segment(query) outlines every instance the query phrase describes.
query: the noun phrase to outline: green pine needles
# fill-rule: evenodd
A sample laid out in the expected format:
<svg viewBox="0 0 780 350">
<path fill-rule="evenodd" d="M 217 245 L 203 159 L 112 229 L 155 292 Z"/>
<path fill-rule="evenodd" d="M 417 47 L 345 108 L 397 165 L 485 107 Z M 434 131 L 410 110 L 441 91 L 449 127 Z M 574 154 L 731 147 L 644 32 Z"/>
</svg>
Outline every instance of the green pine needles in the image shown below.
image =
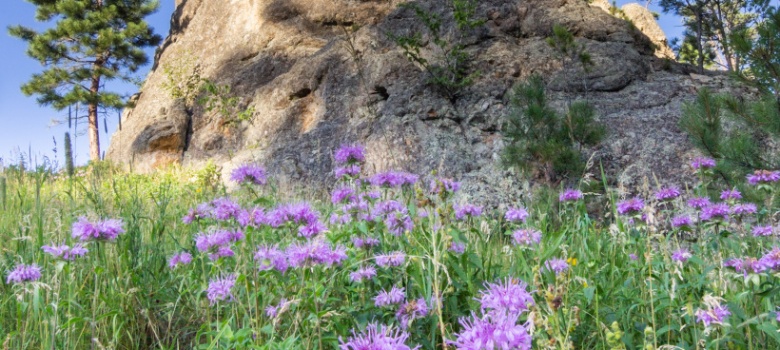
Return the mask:
<svg viewBox="0 0 780 350">
<path fill-rule="evenodd" d="M 161 39 L 143 19 L 157 10 L 159 3 L 154 0 L 26 0 L 36 6 L 36 19 L 43 22 L 56 21 L 52 27 L 41 32 L 22 26 L 9 27 L 10 34 L 29 43 L 27 54 L 41 63 L 45 69 L 42 73 L 36 74 L 21 89 L 27 95 L 37 95 L 39 104 L 62 110 L 76 103 L 82 103 L 88 106 L 90 156 L 93 161 L 100 159 L 98 111 L 105 108 L 122 108 L 127 104 L 120 95 L 103 89 L 105 82 L 117 79 L 129 82 L 134 82 L 133 74 L 149 60 L 143 48 L 157 46 Z"/>
<path fill-rule="evenodd" d="M 67 131 L 64 135 L 65 169 L 68 176 L 71 177 L 74 175 L 75 171 L 71 139 L 70 135 Z"/>
<path fill-rule="evenodd" d="M 605 133 L 605 128 L 594 120 L 595 112 L 590 104 L 580 101 L 572 103 L 565 114 L 560 114 L 548 104 L 543 78 L 534 75 L 526 82 L 515 87 L 510 101 L 514 111 L 507 116 L 504 135 L 508 141 L 503 154 L 504 164 L 509 167 L 515 167 L 523 170 L 538 169 L 538 175 L 550 182 L 581 173 L 585 167 L 581 147 L 597 145 L 602 140 Z"/>
</svg>

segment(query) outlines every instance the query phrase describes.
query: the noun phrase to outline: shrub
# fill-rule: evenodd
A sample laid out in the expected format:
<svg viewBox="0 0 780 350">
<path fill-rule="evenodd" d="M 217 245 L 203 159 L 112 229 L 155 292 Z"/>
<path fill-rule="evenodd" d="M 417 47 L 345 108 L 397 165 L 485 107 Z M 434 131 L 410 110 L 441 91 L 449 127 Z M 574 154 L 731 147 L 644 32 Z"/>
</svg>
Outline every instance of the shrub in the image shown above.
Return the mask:
<svg viewBox="0 0 780 350">
<path fill-rule="evenodd" d="M 507 116 L 504 135 L 507 139 L 507 145 L 504 151 L 503 160 L 506 166 L 524 169 L 538 168 L 546 181 L 553 181 L 584 171 L 584 162 L 581 150 L 581 146 L 592 146 L 597 144 L 603 139 L 605 128 L 594 121 L 595 112 L 587 102 L 573 102 L 563 116 L 548 105 L 544 82 L 540 76 L 533 76 L 530 80 L 515 87 L 511 100 L 513 111 Z"/>
</svg>

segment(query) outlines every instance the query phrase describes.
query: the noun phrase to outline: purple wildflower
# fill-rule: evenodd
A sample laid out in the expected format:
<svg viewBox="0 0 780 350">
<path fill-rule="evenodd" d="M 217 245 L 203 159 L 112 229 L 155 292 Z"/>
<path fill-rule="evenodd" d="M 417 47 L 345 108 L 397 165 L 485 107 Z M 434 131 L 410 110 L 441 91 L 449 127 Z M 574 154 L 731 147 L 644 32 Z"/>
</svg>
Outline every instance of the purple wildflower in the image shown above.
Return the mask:
<svg viewBox="0 0 780 350">
<path fill-rule="evenodd" d="M 182 218 L 182 222 L 186 224 L 190 224 L 195 221 L 209 217 L 211 212 L 213 208 L 212 208 L 210 203 L 203 203 L 194 208 L 190 209 L 187 215 Z"/>
<path fill-rule="evenodd" d="M 99 241 L 113 241 L 121 234 L 125 232 L 122 221 L 117 219 L 112 219 L 101 221 L 94 223 L 90 222 L 84 217 L 80 217 L 77 222 L 72 225 L 72 237 L 84 241 L 96 240 Z"/>
<path fill-rule="evenodd" d="M 236 203 L 228 198 L 219 198 L 212 201 L 212 207 L 213 207 L 211 215 L 214 219 L 222 221 L 228 220 L 237 216 L 242 209 L 239 204 Z"/>
<path fill-rule="evenodd" d="M 413 185 L 417 182 L 419 178 L 417 175 L 406 172 L 398 171 L 390 171 L 388 172 L 380 173 L 373 176 L 368 181 L 374 186 L 381 187 L 394 188 L 398 188 L 404 186 L 409 186 Z"/>
<path fill-rule="evenodd" d="M 682 248 L 677 250 L 673 253 L 671 257 L 672 261 L 684 263 L 690 258 L 692 257 L 692 255 L 689 250 L 685 248 Z"/>
<path fill-rule="evenodd" d="M 716 203 L 703 208 L 700 217 L 702 221 L 721 220 L 727 220 L 730 212 L 731 211 L 728 205 L 724 203 Z"/>
<path fill-rule="evenodd" d="M 17 284 L 36 281 L 41 278 L 41 269 L 38 265 L 34 264 L 27 265 L 23 264 L 17 264 L 14 269 L 10 271 L 7 277 L 6 282 L 8 284 Z"/>
<path fill-rule="evenodd" d="M 655 198 L 660 201 L 667 201 L 672 200 L 678 198 L 681 194 L 680 188 L 672 186 L 673 187 L 668 187 L 659 189 L 655 194 Z"/>
<path fill-rule="evenodd" d="M 688 200 L 687 205 L 691 207 L 697 209 L 701 209 L 706 207 L 710 205 L 711 203 L 710 199 L 706 197 L 695 197 Z"/>
<path fill-rule="evenodd" d="M 619 214 L 624 215 L 630 215 L 635 214 L 641 211 L 644 207 L 644 203 L 641 198 L 637 197 L 636 197 L 617 203 L 617 210 Z"/>
<path fill-rule="evenodd" d="M 331 198 L 332 204 L 337 204 L 342 203 L 346 201 L 352 201 L 356 198 L 354 189 L 347 187 L 341 187 L 335 189 L 332 194 Z"/>
<path fill-rule="evenodd" d="M 234 232 L 225 230 L 221 230 L 208 234 L 200 233 L 195 238 L 195 244 L 198 251 L 209 254 L 209 260 L 216 260 L 222 257 L 229 257 L 235 255 L 231 248 L 232 243 L 241 239 L 243 239 L 243 234 L 239 231 Z"/>
<path fill-rule="evenodd" d="M 525 208 L 520 207 L 516 208 L 509 208 L 505 214 L 505 219 L 510 222 L 525 222 L 529 214 Z"/>
<path fill-rule="evenodd" d="M 85 245 L 78 243 L 71 247 L 67 245 L 53 246 L 47 246 L 49 245 L 42 246 L 42 250 L 55 258 L 67 261 L 71 261 L 83 256 L 88 253 L 88 249 L 83 246 Z"/>
<path fill-rule="evenodd" d="M 405 291 L 404 287 L 398 288 L 394 286 L 388 291 L 383 290 L 377 294 L 378 295 L 374 298 L 376 307 L 379 307 L 396 304 L 402 303 L 405 299 Z"/>
<path fill-rule="evenodd" d="M 359 237 L 353 237 L 352 240 L 354 247 L 358 249 L 365 249 L 367 250 L 379 245 L 380 243 L 381 242 L 377 239 L 372 237 L 367 237 L 363 238 Z"/>
<path fill-rule="evenodd" d="M 404 344 L 409 338 L 409 333 L 382 325 L 381 328 L 376 324 L 373 323 L 368 325 L 365 331 L 358 334 L 352 329 L 352 335 L 346 343 L 340 337 L 340 350 L 414 350 L 419 349 L 419 346 L 413 348 Z"/>
<path fill-rule="evenodd" d="M 305 238 L 310 239 L 315 236 L 327 230 L 327 228 L 322 222 L 318 221 L 313 222 L 299 227 L 298 231 L 298 235 Z"/>
<path fill-rule="evenodd" d="M 363 163 L 365 160 L 365 148 L 361 145 L 343 145 L 338 149 L 334 152 L 334 158 L 337 164 L 358 163 Z"/>
<path fill-rule="evenodd" d="M 773 235 L 773 227 L 770 225 L 765 225 L 763 226 L 755 226 L 752 228 L 752 232 L 753 236 L 757 237 L 764 236 L 769 236 Z"/>
<path fill-rule="evenodd" d="M 356 164 L 346 165 L 342 167 L 338 167 L 334 170 L 334 174 L 336 178 L 355 177 L 360 174 L 362 170 L 360 166 Z"/>
<path fill-rule="evenodd" d="M 452 241 L 448 251 L 454 252 L 452 253 L 459 255 L 464 253 L 466 248 L 466 244 L 454 241 Z"/>
<path fill-rule="evenodd" d="M 375 255 L 375 263 L 381 267 L 401 266 L 404 262 L 407 255 L 403 252 L 399 251 L 395 251 L 388 254 L 382 255 Z"/>
<path fill-rule="evenodd" d="M 532 229 L 521 229 L 514 231 L 512 235 L 515 245 L 530 246 L 537 244 L 541 241 L 542 235 L 540 231 Z"/>
<path fill-rule="evenodd" d="M 559 202 L 563 202 L 576 201 L 584 198 L 584 197 L 583 193 L 579 190 L 573 189 L 567 189 L 559 195 Z"/>
<path fill-rule="evenodd" d="M 774 270 L 780 269 L 780 247 L 774 247 L 773 249 L 763 256 L 762 255 L 761 260 L 765 266 Z"/>
<path fill-rule="evenodd" d="M 705 308 L 701 308 L 696 311 L 695 314 L 697 321 L 703 323 L 705 327 L 709 327 L 712 324 L 722 324 L 731 313 L 725 305 L 721 305 L 720 298 L 717 298 L 710 295 L 705 295 L 704 300 Z"/>
<path fill-rule="evenodd" d="M 562 259 L 551 259 L 546 262 L 544 266 L 546 270 L 552 271 L 557 275 L 561 273 L 566 271 L 568 269 L 568 265 L 566 261 Z"/>
<path fill-rule="evenodd" d="M 261 245 L 263 246 L 258 246 L 254 256 L 255 261 L 259 264 L 258 270 L 263 271 L 274 269 L 283 273 L 287 270 L 289 265 L 285 253 L 279 250 L 277 246 Z"/>
<path fill-rule="evenodd" d="M 415 319 L 425 317 L 428 313 L 428 309 L 427 304 L 424 298 L 420 298 L 416 300 L 411 300 L 404 303 L 399 309 L 396 314 L 396 318 L 399 320 L 402 329 L 407 329 L 410 323 Z"/>
<path fill-rule="evenodd" d="M 482 214 L 483 207 L 470 204 L 466 204 L 464 205 L 455 205 L 454 208 L 455 212 L 455 216 L 457 220 L 462 220 L 467 217 L 472 218 L 481 216 Z"/>
<path fill-rule="evenodd" d="M 716 166 L 716 162 L 714 159 L 703 157 L 695 157 L 691 163 L 691 167 L 695 170 L 712 168 Z"/>
<path fill-rule="evenodd" d="M 473 314 L 467 318 L 462 318 L 458 321 L 461 325 L 462 329 L 459 333 L 455 334 L 456 338 L 454 341 L 447 341 L 458 349 L 467 350 L 500 349 L 531 350 L 532 344 L 532 339 L 525 327 L 516 323 L 516 318 L 512 315 L 508 315 L 492 313 L 479 318 Z"/>
<path fill-rule="evenodd" d="M 269 318 L 274 318 L 278 317 L 287 311 L 294 302 L 289 300 L 285 298 L 281 298 L 279 302 L 276 306 L 270 305 L 265 309 L 266 316 L 271 317 Z"/>
<path fill-rule="evenodd" d="M 457 192 L 460 188 L 461 185 L 460 182 L 452 181 L 454 180 L 443 178 L 439 178 L 439 179 L 431 181 L 429 189 L 431 193 L 435 194 L 439 194 L 443 191 L 445 192 L 452 193 Z"/>
<path fill-rule="evenodd" d="M 636 254 L 632 253 L 629 254 L 629 259 L 632 261 L 636 261 L 638 260 L 638 256 Z"/>
<path fill-rule="evenodd" d="M 362 267 L 355 271 L 350 273 L 350 280 L 353 282 L 362 282 L 363 280 L 370 279 L 376 276 L 377 272 L 375 268 L 371 266 Z"/>
<path fill-rule="evenodd" d="M 735 205 L 731 208 L 730 209 L 731 214 L 738 215 L 742 215 L 753 214 L 757 212 L 757 207 L 755 204 L 751 203 L 741 203 Z"/>
<path fill-rule="evenodd" d="M 673 217 L 671 221 L 672 226 L 676 228 L 682 228 L 691 227 L 693 224 L 693 220 L 687 215 L 680 215 Z"/>
<path fill-rule="evenodd" d="M 780 171 L 757 170 L 752 174 L 748 175 L 747 178 L 749 184 L 754 185 L 772 183 L 776 182 L 780 180 Z"/>
<path fill-rule="evenodd" d="M 324 241 L 315 240 L 311 240 L 303 244 L 294 243 L 286 249 L 287 258 L 290 266 L 295 268 L 302 267 L 306 267 L 314 265 L 324 265 L 328 267 L 335 265 L 339 265 L 347 258 L 346 247 L 339 245 L 334 248 Z"/>
<path fill-rule="evenodd" d="M 761 260 L 751 257 L 747 257 L 743 259 L 736 258 L 730 259 L 722 264 L 726 267 L 730 267 L 734 268 L 736 272 L 742 272 L 745 277 L 750 273 L 760 274 L 765 271 L 770 267 L 766 260 L 761 259 Z"/>
<path fill-rule="evenodd" d="M 736 189 L 731 189 L 733 190 L 725 190 L 721 192 L 720 199 L 723 200 L 735 200 L 742 199 L 742 197 L 741 192 Z"/>
<path fill-rule="evenodd" d="M 481 293 L 478 299 L 480 301 L 482 312 L 487 314 L 491 310 L 495 312 L 506 313 L 513 315 L 518 315 L 529 310 L 530 306 L 534 305 L 534 301 L 532 295 L 528 292 L 526 283 L 516 278 L 508 278 L 497 283 L 486 283 L 485 288 Z"/>
<path fill-rule="evenodd" d="M 244 184 L 265 185 L 267 181 L 267 177 L 266 172 L 264 168 L 256 165 L 250 164 L 244 164 L 234 169 L 231 174 L 231 180 L 240 184 Z"/>
<path fill-rule="evenodd" d="M 207 290 L 207 297 L 210 301 L 212 305 L 217 303 L 220 301 L 232 301 L 233 299 L 232 289 L 235 284 L 236 280 L 236 274 L 230 274 L 210 280 Z"/>
<path fill-rule="evenodd" d="M 168 264 L 171 269 L 175 269 L 178 265 L 187 265 L 192 262 L 193 257 L 190 253 L 186 252 L 182 252 L 172 256 L 169 260 L 169 264 Z"/>
</svg>

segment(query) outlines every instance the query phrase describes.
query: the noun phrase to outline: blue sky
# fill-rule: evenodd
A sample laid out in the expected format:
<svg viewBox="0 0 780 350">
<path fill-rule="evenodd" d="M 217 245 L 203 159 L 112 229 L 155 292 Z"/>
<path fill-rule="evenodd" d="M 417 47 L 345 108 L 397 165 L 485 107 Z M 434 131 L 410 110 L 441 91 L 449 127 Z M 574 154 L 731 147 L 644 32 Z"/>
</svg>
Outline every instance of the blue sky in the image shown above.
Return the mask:
<svg viewBox="0 0 780 350">
<path fill-rule="evenodd" d="M 21 93 L 20 86 L 31 78 L 32 74 L 42 71 L 42 65 L 25 55 L 26 43 L 7 34 L 7 26 L 20 24 L 40 30 L 46 28 L 48 24 L 36 22 L 34 18 L 35 6 L 23 0 L 7 0 L 0 15 L 0 47 L 3 51 L 0 57 L 0 121 L 0 157 L 5 164 L 13 163 L 22 154 L 32 153 L 33 163 L 41 164 L 44 158 L 55 159 L 59 165 L 63 164 L 63 150 L 62 145 L 64 133 L 68 131 L 67 120 L 67 110 L 59 112 L 49 107 L 40 107 L 33 96 L 28 97 Z M 161 0 L 159 11 L 149 17 L 148 21 L 158 34 L 165 36 L 168 32 L 170 17 L 175 7 L 174 0 Z M 74 145 L 75 156 L 77 164 L 84 164 L 88 159 L 88 143 L 85 128 L 86 124 L 83 120 Z M 682 30 L 679 19 L 673 16 L 661 14 L 660 23 L 669 38 L 679 36 Z M 116 130 L 118 117 L 114 112 L 106 118 L 109 134 L 105 133 L 101 117 L 101 150 L 106 151 L 112 133 Z M 105 88 L 125 94 L 137 91 L 137 87 L 119 82 L 109 82 Z M 152 65 L 148 65 L 138 72 L 138 77 L 145 77 Z M 57 144 L 57 155 L 53 153 L 55 137 Z M 623 0 L 618 2 L 618 6 L 632 1 Z M 53 120 L 66 121 L 58 126 Z M 651 5 L 651 9 L 661 13 L 655 6 Z M 148 51 L 151 59 L 154 50 Z"/>
</svg>

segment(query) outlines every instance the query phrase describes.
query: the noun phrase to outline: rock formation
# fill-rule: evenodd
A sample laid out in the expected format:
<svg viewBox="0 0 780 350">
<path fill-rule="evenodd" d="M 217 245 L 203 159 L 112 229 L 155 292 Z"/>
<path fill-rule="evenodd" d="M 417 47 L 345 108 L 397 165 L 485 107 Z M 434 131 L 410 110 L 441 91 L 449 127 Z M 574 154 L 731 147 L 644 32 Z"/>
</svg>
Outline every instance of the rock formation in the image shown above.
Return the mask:
<svg viewBox="0 0 780 350">
<path fill-rule="evenodd" d="M 590 150 L 597 172 L 599 161 L 622 181 L 630 183 L 658 174 L 667 182 L 682 178 L 690 148 L 677 126 L 682 102 L 692 99 L 702 85 L 718 90 L 738 89 L 719 76 L 691 76 L 684 67 L 655 55 L 666 55 L 663 33 L 638 22 L 632 24 L 582 0 L 480 0 L 476 15 L 487 22 L 461 39 L 472 59 L 471 70 L 479 75 L 456 99 L 449 99 L 430 85 L 426 71 L 408 61 L 388 33 L 426 32 L 413 11 L 392 0 L 178 0 L 170 34 L 156 56 L 155 67 L 143 86 L 136 106 L 123 114 L 123 129 L 113 136 L 107 157 L 142 172 L 169 164 L 197 165 L 211 158 L 228 171 L 240 163 L 254 161 L 265 164 L 271 173 L 286 182 L 320 186 L 332 183 L 332 150 L 344 143 L 366 144 L 369 172 L 398 169 L 424 174 L 433 172 L 464 180 L 464 190 L 479 197 L 512 196 L 520 190 L 516 177 L 501 168 L 497 159 L 502 148 L 501 121 L 506 112 L 510 87 L 536 73 L 548 77 L 555 101 L 561 106 L 576 99 L 588 99 L 597 107 L 599 119 L 609 127 L 608 137 L 599 148 Z M 565 25 L 592 56 L 595 67 L 572 80 L 546 41 L 554 24 Z M 232 106 L 228 112 L 248 111 L 254 115 L 252 121 L 237 121 L 188 99 L 187 80 L 205 77 L 220 86 L 229 86 Z M 455 25 L 448 7 L 439 0 L 418 0 L 417 5 L 442 16 L 444 32 L 453 37 Z M 626 14 L 636 19 L 649 16 L 626 8 Z M 422 55 L 434 55 L 432 45 L 427 45 Z"/>
</svg>

